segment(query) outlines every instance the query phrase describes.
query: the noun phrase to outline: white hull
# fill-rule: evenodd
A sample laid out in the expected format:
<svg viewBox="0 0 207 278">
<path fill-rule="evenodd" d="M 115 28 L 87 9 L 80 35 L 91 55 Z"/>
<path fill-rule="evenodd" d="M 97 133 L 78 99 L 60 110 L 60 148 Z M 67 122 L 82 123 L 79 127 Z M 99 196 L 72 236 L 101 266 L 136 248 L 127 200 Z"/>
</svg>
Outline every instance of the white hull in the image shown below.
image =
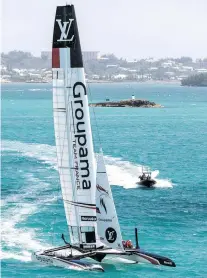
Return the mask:
<svg viewBox="0 0 207 278">
<path fill-rule="evenodd" d="M 104 257 L 108 259 L 111 258 L 119 258 L 128 260 L 134 263 L 150 263 L 151 265 L 151 262 L 142 256 L 135 254 L 131 254 L 126 252 L 122 253 L 124 252 L 118 252 L 115 250 L 114 250 L 110 249 L 112 250 L 103 251 L 99 251 L 98 254 L 106 254 L 106 257 Z M 159 264 L 159 262 L 156 263 Z"/>
<path fill-rule="evenodd" d="M 82 270 L 95 271 L 99 271 L 103 272 L 104 270 L 100 265 L 79 260 L 72 259 L 68 260 L 67 259 L 54 256 L 48 255 L 43 254 L 43 252 L 37 252 L 32 254 L 32 260 L 36 262 L 42 263 L 50 266 L 61 267 L 76 270 Z"/>
<path fill-rule="evenodd" d="M 106 254 L 107 257 L 117 257 L 131 261 L 135 263 L 144 263 L 156 265 L 163 265 L 167 266 L 174 267 L 176 266 L 174 262 L 170 259 L 166 257 L 151 253 L 145 251 L 140 249 L 127 249 L 123 252 L 120 252 L 116 250 L 110 249 L 112 250 L 101 250 L 96 253 L 99 254 Z"/>
<path fill-rule="evenodd" d="M 151 259 L 151 261 L 150 261 L 148 256 L 143 257 L 143 255 L 141 256 L 142 255 L 132 254 L 129 254 L 121 256 L 122 258 L 138 263 L 144 263 L 151 264 L 160 265 L 159 261 L 154 259 L 153 260 L 153 264 Z"/>
</svg>

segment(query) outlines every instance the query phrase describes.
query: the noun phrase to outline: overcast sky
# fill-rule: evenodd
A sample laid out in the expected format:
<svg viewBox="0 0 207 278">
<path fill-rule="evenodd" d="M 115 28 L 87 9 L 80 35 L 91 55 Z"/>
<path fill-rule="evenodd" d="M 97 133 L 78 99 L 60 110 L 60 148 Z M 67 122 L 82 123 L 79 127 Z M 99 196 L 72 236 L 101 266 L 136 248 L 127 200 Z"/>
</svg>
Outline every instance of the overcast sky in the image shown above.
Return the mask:
<svg viewBox="0 0 207 278">
<path fill-rule="evenodd" d="M 71 2 L 75 5 L 81 41 L 83 50 L 97 50 L 103 53 L 113 53 L 120 57 L 135 58 L 140 58 L 152 56 L 157 58 L 162 57 L 179 57 L 185 55 L 195 57 L 207 57 L 207 0 L 75 0 L 71 1 L 61 0 L 3 0 L 2 19 L 2 50 L 5 52 L 15 49 L 20 50 L 29 51 L 38 56 L 42 50 L 50 50 L 52 37 L 55 11 L 57 5 L 71 4 Z"/>
</svg>

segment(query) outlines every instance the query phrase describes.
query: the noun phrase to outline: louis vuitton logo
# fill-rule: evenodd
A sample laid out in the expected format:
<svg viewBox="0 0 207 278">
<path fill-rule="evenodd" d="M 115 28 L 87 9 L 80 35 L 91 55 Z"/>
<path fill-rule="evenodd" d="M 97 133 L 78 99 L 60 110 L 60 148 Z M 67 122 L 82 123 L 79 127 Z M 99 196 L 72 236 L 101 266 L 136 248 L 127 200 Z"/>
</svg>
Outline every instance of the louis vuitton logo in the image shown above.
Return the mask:
<svg viewBox="0 0 207 278">
<path fill-rule="evenodd" d="M 62 23 L 61 19 L 56 19 L 56 20 L 58 23 L 61 33 L 60 39 L 59 39 L 56 41 L 62 42 L 67 41 L 71 42 L 74 38 L 74 36 L 73 34 L 71 38 L 68 38 L 69 33 L 72 23 L 75 20 L 73 19 L 69 19 L 69 21 L 68 22 L 64 22 Z"/>
</svg>

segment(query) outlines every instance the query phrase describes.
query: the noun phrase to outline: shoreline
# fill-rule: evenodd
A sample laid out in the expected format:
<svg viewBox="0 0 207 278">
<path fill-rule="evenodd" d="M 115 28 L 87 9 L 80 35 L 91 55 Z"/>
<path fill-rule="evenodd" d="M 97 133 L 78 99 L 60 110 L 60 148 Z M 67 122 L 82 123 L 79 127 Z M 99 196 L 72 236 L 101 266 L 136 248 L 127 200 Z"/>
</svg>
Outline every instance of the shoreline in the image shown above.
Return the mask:
<svg viewBox="0 0 207 278">
<path fill-rule="evenodd" d="M 102 84 L 117 84 L 128 83 L 145 84 L 159 84 L 170 85 L 174 84 L 175 85 L 180 85 L 181 87 L 181 82 L 176 80 L 177 81 L 163 81 L 155 80 L 141 81 L 143 82 L 129 80 L 119 81 L 100 80 L 89 80 L 85 82 L 87 83 Z M 14 81 L 4 81 L 0 80 L 0 84 L 51 84 L 52 86 L 52 81 L 50 82 L 32 82 L 18 81 L 20 82 Z"/>
</svg>

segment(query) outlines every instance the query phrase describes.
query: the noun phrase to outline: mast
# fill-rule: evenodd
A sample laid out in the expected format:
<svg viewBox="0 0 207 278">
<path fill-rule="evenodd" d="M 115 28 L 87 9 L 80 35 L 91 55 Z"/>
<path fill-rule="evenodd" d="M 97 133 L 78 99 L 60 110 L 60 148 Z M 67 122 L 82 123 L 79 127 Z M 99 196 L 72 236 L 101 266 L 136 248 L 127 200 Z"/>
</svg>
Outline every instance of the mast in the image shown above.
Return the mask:
<svg viewBox="0 0 207 278">
<path fill-rule="evenodd" d="M 71 243 L 82 248 L 96 248 L 96 216 L 95 193 L 95 180 L 96 176 L 95 167 L 95 162 L 92 138 L 87 94 L 80 42 L 74 7 L 73 5 L 57 6 L 54 27 L 52 57 L 53 79 L 53 104 L 54 120 L 55 136 L 57 152 L 58 168 L 66 217 L 69 230 Z"/>
</svg>

